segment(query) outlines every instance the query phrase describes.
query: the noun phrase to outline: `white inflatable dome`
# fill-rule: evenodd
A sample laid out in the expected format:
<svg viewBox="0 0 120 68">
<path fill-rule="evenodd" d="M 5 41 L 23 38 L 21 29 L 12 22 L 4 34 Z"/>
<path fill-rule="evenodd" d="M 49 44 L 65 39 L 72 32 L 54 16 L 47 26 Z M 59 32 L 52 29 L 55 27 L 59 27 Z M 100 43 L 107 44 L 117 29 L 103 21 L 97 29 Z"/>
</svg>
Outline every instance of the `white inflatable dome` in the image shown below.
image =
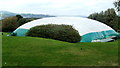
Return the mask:
<svg viewBox="0 0 120 68">
<path fill-rule="evenodd" d="M 61 24 L 72 25 L 79 33 L 81 37 L 82 35 L 82 40 L 79 42 L 92 42 L 94 40 L 99 40 L 107 38 L 107 37 L 116 36 L 119 34 L 116 32 L 110 27 L 100 22 L 86 18 L 76 17 L 50 17 L 48 18 L 38 19 L 27 23 L 22 25 L 23 26 L 18 27 L 13 33 L 17 36 L 26 36 L 27 31 L 31 28 L 35 26 L 41 25 L 45 24 L 43 25 L 50 24 Z"/>
</svg>

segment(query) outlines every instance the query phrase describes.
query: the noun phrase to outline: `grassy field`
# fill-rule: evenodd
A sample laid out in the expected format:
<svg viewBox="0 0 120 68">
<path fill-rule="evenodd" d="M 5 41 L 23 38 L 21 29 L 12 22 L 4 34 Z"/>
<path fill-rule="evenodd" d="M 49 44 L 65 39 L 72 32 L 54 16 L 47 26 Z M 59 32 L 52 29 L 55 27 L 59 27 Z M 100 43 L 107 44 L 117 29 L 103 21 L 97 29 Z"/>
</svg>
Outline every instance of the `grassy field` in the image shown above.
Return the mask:
<svg viewBox="0 0 120 68">
<path fill-rule="evenodd" d="M 10 36 L 8 37 L 5 33 L 2 37 L 3 41 L 2 43 L 3 55 L 2 54 L 3 60 L 3 66 L 117 66 L 118 64 L 118 42 L 120 42 L 120 40 L 114 42 L 98 43 L 70 43 L 64 42 L 48 39 L 39 38 L 35 37 L 18 37 Z"/>
</svg>

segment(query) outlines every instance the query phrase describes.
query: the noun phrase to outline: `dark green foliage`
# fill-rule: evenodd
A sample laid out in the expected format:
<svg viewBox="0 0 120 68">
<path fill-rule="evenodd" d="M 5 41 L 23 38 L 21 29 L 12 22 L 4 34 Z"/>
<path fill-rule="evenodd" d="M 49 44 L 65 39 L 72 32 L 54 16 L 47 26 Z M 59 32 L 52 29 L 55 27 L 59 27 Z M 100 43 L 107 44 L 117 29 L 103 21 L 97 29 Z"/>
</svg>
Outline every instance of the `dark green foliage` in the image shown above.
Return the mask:
<svg viewBox="0 0 120 68">
<path fill-rule="evenodd" d="M 20 26 L 28 22 L 33 21 L 31 19 L 23 18 L 19 20 L 18 21 L 18 25 Z"/>
<path fill-rule="evenodd" d="M 61 25 L 53 24 L 49 24 L 47 25 L 43 25 L 37 26 L 32 28 L 28 31 L 27 36 L 38 37 L 48 38 L 58 40 L 69 42 L 73 43 L 81 41 L 80 40 L 80 36 L 77 30 L 75 30 L 72 26 L 68 25 Z"/>
<path fill-rule="evenodd" d="M 17 19 L 19 20 L 23 18 L 21 15 L 16 15 Z"/>
<path fill-rule="evenodd" d="M 11 32 L 15 30 L 18 26 L 17 22 L 17 18 L 15 17 L 9 17 L 2 20 L 2 31 L 5 32 Z"/>
<path fill-rule="evenodd" d="M 110 23 L 116 31 L 119 30 L 120 30 L 120 17 L 116 16 Z"/>
<path fill-rule="evenodd" d="M 20 15 L 16 15 L 17 19 L 17 22 L 19 26 L 20 26 L 24 24 L 33 20 L 39 19 L 37 18 L 24 18 Z"/>
<path fill-rule="evenodd" d="M 0 33 L 1 31 L 6 32 L 11 32 L 15 30 L 16 28 L 24 24 L 33 20 L 36 20 L 38 18 L 23 18 L 22 16 L 18 15 L 10 17 L 9 17 L 2 20 L 0 20 Z"/>
<path fill-rule="evenodd" d="M 117 11 L 120 11 L 120 0 L 118 0 L 114 2 L 114 6 L 116 7 Z"/>
<path fill-rule="evenodd" d="M 118 24 L 118 20 L 119 16 L 118 18 L 117 16 L 114 9 L 112 8 L 110 9 L 109 9 L 103 12 L 103 11 L 99 13 L 94 13 L 90 15 L 89 16 L 88 18 L 96 20 L 102 22 L 107 25 L 116 30 L 116 31 L 120 29 L 117 27 L 120 27 Z"/>
</svg>

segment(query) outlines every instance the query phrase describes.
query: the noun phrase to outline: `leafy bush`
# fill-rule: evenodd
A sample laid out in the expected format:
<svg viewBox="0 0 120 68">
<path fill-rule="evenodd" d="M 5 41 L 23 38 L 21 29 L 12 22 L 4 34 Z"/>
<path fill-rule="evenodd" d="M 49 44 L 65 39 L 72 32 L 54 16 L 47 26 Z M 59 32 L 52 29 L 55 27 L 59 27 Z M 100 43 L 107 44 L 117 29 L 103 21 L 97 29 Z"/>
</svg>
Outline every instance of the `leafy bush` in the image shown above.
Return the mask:
<svg viewBox="0 0 120 68">
<path fill-rule="evenodd" d="M 2 20 L 2 31 L 6 32 L 10 32 L 14 30 L 18 27 L 17 22 L 17 18 L 15 17 L 9 17 Z"/>
<path fill-rule="evenodd" d="M 27 36 L 37 37 L 48 38 L 57 40 L 69 42 L 74 43 L 79 42 L 81 37 L 80 36 L 77 30 L 75 30 L 72 26 L 68 25 L 63 25 L 51 24 L 47 24 L 49 25 L 44 25 L 36 26 L 32 28 L 27 32 Z"/>
</svg>

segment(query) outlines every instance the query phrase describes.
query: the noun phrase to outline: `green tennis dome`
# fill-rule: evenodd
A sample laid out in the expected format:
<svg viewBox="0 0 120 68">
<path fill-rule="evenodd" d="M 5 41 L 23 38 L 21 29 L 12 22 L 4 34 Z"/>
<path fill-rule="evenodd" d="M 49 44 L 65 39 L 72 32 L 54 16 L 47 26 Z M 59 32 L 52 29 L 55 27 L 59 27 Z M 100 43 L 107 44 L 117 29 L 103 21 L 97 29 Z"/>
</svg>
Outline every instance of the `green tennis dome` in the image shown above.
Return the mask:
<svg viewBox="0 0 120 68">
<path fill-rule="evenodd" d="M 80 42 L 103 42 L 108 41 L 112 39 L 112 37 L 114 37 L 118 36 L 118 33 L 110 27 L 100 22 L 86 18 L 78 17 L 50 17 L 48 18 L 38 19 L 27 23 L 22 25 L 23 26 L 18 27 L 12 34 L 16 35 L 17 36 L 26 36 L 27 31 L 31 28 L 35 26 L 41 25 L 52 24 L 62 24 L 71 25 L 77 30 L 78 30 L 79 33 L 82 38 Z"/>
</svg>

